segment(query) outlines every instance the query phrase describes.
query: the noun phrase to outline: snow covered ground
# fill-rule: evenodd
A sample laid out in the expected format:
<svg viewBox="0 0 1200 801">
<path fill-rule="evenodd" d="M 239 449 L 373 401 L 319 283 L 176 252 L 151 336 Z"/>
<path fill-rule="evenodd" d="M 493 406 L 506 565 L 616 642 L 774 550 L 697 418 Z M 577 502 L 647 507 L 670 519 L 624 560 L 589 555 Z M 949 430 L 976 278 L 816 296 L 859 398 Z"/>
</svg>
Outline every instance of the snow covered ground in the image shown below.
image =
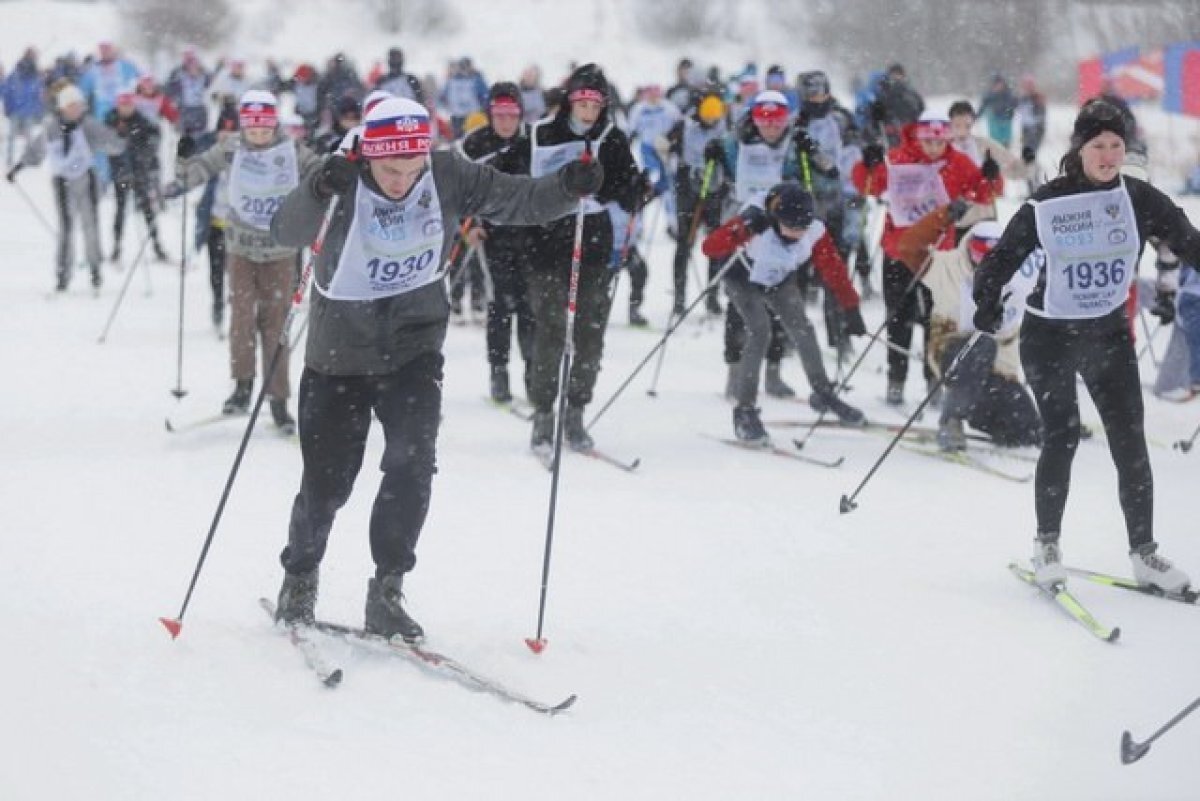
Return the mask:
<svg viewBox="0 0 1200 801">
<path fill-rule="evenodd" d="M 106 344 L 96 343 L 125 274 L 109 268 L 99 299 L 80 274 L 68 295 L 50 300 L 53 242 L 17 192 L 0 187 L 0 331 L 7 375 L 0 398 L 0 624 L 6 648 L 0 669 L 0 795 L 4 799 L 418 798 L 631 799 L 1191 799 L 1198 795 L 1193 764 L 1200 724 L 1189 719 L 1132 768 L 1117 760 L 1121 730 L 1145 737 L 1200 691 L 1194 609 L 1077 582 L 1074 591 L 1105 622 L 1123 627 L 1120 645 L 1098 643 L 1004 568 L 1028 554 L 1034 527 L 1032 489 L 901 450 L 891 456 L 847 516 L 838 513 L 838 499 L 857 485 L 887 442 L 874 434 L 823 431 L 808 445 L 813 455 L 847 457 L 835 471 L 736 450 L 706 438 L 729 435 L 719 330 L 689 323 L 671 342 L 656 401 L 642 376 L 594 430 L 603 448 L 644 462 L 634 476 L 577 456 L 565 460 L 547 617 L 548 650 L 534 657 L 521 642 L 535 630 L 549 477 L 527 453 L 528 427 L 487 404 L 482 329 L 454 326 L 448 341 L 444 414 L 434 501 L 407 593 L 434 646 L 540 699 L 581 696 L 570 715 L 548 720 L 424 675 L 399 660 L 333 647 L 347 677 L 336 692 L 320 687 L 254 602 L 277 591 L 287 516 L 300 473 L 299 449 L 263 425 L 256 432 L 178 641 L 171 641 L 156 619 L 177 612 L 239 441 L 242 421 L 168 435 L 162 419 L 192 420 L 214 413 L 229 390 L 226 348 L 210 330 L 206 264 L 194 264 L 186 278 L 184 400 L 173 399 L 179 266 L 141 265 Z M 1197 459 L 1169 448 L 1200 422 L 1200 406 L 1146 401 L 1157 485 L 1157 530 L 1164 552 L 1200 576 L 1194 505 Z M 1112 464 L 1099 438 L 1080 447 L 1065 524 L 1064 549 L 1071 563 L 1124 574 L 1128 569 Z M 366 534 L 381 445 L 376 432 L 354 495 L 338 519 L 323 570 L 320 615 L 359 623 L 370 565 Z M 606 399 L 657 339 L 625 326 L 624 287 L 615 308 L 597 398 Z M 668 314 L 669 247 L 660 223 L 650 253 L 649 315 L 660 326 Z M 883 406 L 882 352 L 870 353 L 850 397 L 875 419 L 901 421 Z M 30 170 L 19 179 L 44 214 L 52 209 L 46 173 Z M 812 418 L 801 404 L 763 399 L 765 420 Z M 179 208 L 162 222 L 172 254 L 179 255 Z M 878 300 L 865 306 L 869 328 L 883 319 Z M 784 376 L 805 386 L 794 358 Z M 141 232 L 136 222 L 127 233 L 127 254 Z"/>
</svg>

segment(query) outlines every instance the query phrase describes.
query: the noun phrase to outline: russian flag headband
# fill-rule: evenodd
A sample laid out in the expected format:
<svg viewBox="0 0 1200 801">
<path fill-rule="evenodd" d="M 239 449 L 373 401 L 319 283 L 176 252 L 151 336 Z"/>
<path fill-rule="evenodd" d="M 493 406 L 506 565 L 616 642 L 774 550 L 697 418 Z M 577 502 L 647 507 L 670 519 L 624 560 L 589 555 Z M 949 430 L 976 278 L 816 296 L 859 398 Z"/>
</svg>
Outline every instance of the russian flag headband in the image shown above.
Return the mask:
<svg viewBox="0 0 1200 801">
<path fill-rule="evenodd" d="M 590 88 L 579 88 L 571 92 L 568 96 L 568 100 L 573 103 L 579 101 L 591 101 L 603 104 L 607 101 L 604 93 L 598 90 Z"/>
<path fill-rule="evenodd" d="M 249 102 L 241 104 L 239 111 L 239 121 L 242 128 L 255 127 L 276 127 L 278 122 L 277 107 L 271 104 L 259 102 Z"/>
<path fill-rule="evenodd" d="M 368 159 L 429 154 L 431 147 L 431 129 L 429 116 L 406 115 L 375 120 L 368 120 L 365 125 L 361 150 L 362 156 Z"/>
</svg>

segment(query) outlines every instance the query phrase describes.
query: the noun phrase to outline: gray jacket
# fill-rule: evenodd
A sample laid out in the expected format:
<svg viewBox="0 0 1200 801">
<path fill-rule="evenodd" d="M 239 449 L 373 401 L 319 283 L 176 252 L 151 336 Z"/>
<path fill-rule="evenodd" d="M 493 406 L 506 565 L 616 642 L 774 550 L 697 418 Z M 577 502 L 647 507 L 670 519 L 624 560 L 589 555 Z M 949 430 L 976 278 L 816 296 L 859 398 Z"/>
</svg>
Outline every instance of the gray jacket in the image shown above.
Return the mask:
<svg viewBox="0 0 1200 801">
<path fill-rule="evenodd" d="M 117 135 L 115 131 L 86 113 L 77 124 L 94 154 L 120 155 L 126 148 L 126 140 Z M 25 150 L 20 159 L 20 163 L 26 166 L 37 166 L 45 159 L 50 145 L 64 139 L 59 117 L 52 117 L 28 140 Z"/>
<path fill-rule="evenodd" d="M 206 183 L 217 174 L 229 172 L 238 149 L 264 150 L 275 146 L 285 138 L 283 132 L 277 132 L 276 137 L 266 147 L 256 147 L 248 144 L 239 133 L 221 134 L 215 144 L 204 152 L 176 163 L 176 180 L 187 189 Z M 297 251 L 296 247 L 284 246 L 274 240 L 269 232 L 259 230 L 240 220 L 232 207 L 227 215 L 226 246 L 230 253 L 255 262 L 269 262 L 294 257 Z M 296 147 L 298 175 L 304 176 L 311 167 L 320 162 L 320 157 L 298 141 Z M 218 191 L 225 191 L 223 183 Z"/>
<path fill-rule="evenodd" d="M 437 281 L 410 292 L 376 300 L 362 301 L 330 300 L 314 290 L 312 294 L 305 365 L 320 373 L 332 375 L 379 375 L 393 373 L 421 354 L 440 351 L 446 335 L 449 311 L 444 281 Z M 469 162 L 452 153 L 438 151 L 431 155 L 432 170 L 443 217 L 443 245 L 437 264 L 443 264 L 463 217 L 472 216 L 507 225 L 538 225 L 560 218 L 575 209 L 578 199 L 563 189 L 558 174 L 537 179 L 503 174 L 490 167 Z M 328 204 L 317 197 L 313 188 L 321 170 L 314 169 L 302 178 L 300 186 L 287 196 L 272 223 L 272 233 L 279 242 L 295 248 L 310 244 L 318 233 Z M 341 196 L 314 270 L 316 281 L 328 288 L 341 255 L 354 210 L 357 184 Z"/>
</svg>

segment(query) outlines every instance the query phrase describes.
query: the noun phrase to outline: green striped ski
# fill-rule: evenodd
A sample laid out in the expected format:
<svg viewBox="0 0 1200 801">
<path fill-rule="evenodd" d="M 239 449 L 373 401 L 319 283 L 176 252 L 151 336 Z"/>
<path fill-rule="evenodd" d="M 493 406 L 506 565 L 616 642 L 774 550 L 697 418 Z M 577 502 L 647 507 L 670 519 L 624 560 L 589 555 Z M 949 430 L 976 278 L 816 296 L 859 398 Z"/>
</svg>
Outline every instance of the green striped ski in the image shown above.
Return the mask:
<svg viewBox="0 0 1200 801">
<path fill-rule="evenodd" d="M 1035 581 L 1033 571 L 1011 562 L 1009 568 L 1013 574 L 1023 581 L 1039 590 L 1043 595 L 1052 600 L 1072 618 L 1096 637 L 1107 642 L 1116 642 L 1121 634 L 1118 627 L 1109 628 L 1103 625 L 1066 589 L 1065 584 L 1058 584 L 1050 588 L 1041 586 Z"/>
<path fill-rule="evenodd" d="M 1080 577 L 1095 583 L 1168 600 L 1195 605 L 1200 605 L 1200 593 L 1188 588 L 1176 593 L 1167 592 L 1155 586 L 1143 585 L 1130 578 L 1101 573 L 1078 568 L 1068 567 L 1068 572 L 1072 575 Z"/>
</svg>

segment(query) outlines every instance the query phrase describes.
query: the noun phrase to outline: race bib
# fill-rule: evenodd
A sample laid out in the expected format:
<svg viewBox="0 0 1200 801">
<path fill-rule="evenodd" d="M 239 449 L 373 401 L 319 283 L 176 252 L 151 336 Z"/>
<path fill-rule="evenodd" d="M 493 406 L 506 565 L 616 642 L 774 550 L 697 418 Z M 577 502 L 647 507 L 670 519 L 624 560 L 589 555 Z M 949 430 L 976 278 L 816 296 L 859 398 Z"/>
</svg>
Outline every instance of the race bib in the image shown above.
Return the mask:
<svg viewBox="0 0 1200 801">
<path fill-rule="evenodd" d="M 235 216 L 247 226 L 264 231 L 269 230 L 272 219 L 288 193 L 298 185 L 299 178 L 295 145 L 289 139 L 265 150 L 253 151 L 241 147 L 237 150 L 230 171 L 229 186 L 229 206 Z"/>
<path fill-rule="evenodd" d="M 938 208 L 949 203 L 950 199 L 940 175 L 941 163 L 929 164 L 887 164 L 888 187 L 886 192 L 891 217 L 894 225 L 899 228 L 909 227 Z"/>
</svg>

